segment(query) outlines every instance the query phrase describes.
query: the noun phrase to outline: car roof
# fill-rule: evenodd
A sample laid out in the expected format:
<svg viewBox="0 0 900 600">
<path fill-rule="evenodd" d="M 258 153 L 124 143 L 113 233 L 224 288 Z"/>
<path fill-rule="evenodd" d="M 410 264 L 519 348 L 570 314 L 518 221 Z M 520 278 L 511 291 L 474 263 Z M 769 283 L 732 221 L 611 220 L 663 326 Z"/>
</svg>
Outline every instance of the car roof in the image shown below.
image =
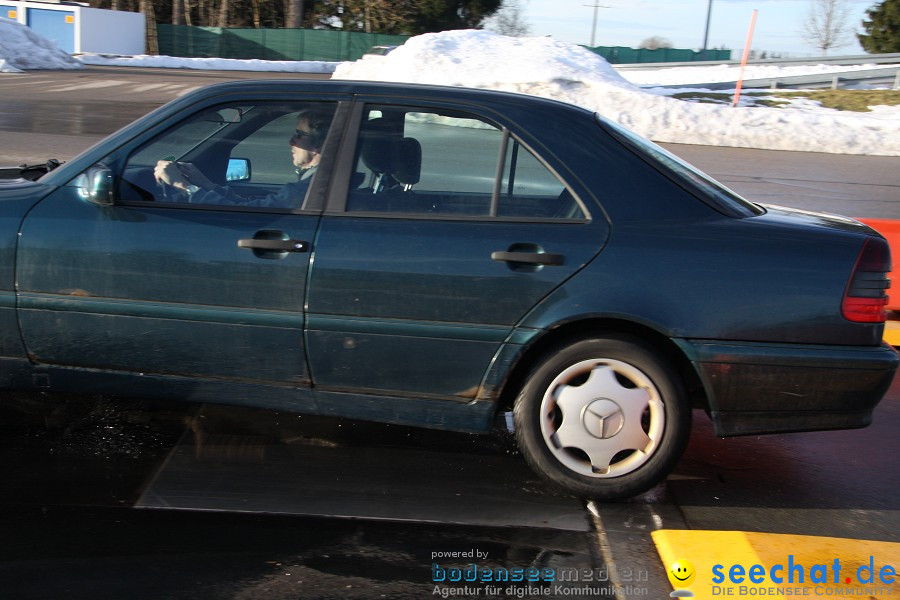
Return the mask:
<svg viewBox="0 0 900 600">
<path fill-rule="evenodd" d="M 448 99 L 480 103 L 509 102 L 537 106 L 542 104 L 548 107 L 576 109 L 588 112 L 593 112 L 569 103 L 527 94 L 515 92 L 457 86 L 399 82 L 388 82 L 364 80 L 331 79 L 327 80 L 301 79 L 282 79 L 274 78 L 235 81 L 212 84 L 182 97 L 186 98 L 199 94 L 204 95 L 214 93 L 301 92 L 398 96 L 407 96 L 433 100 Z"/>
</svg>

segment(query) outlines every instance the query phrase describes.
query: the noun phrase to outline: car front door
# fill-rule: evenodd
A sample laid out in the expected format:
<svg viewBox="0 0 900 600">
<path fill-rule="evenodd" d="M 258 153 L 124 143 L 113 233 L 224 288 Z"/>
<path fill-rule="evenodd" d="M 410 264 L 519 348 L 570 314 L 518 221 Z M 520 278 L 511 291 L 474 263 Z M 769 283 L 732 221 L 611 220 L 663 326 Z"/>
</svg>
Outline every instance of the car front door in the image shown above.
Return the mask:
<svg viewBox="0 0 900 600">
<path fill-rule="evenodd" d="M 300 184 L 291 157 L 298 117 L 314 109 L 326 128 L 318 142 L 320 154 L 337 102 L 300 102 L 236 103 L 188 113 L 179 123 L 148 140 L 109 156 L 106 161 L 116 179 L 115 204 L 102 206 L 84 199 L 85 188 L 78 179 L 54 192 L 32 210 L 23 223 L 17 259 L 19 316 L 23 338 L 32 361 L 47 366 L 51 379 L 90 371 L 99 391 L 130 392 L 137 380 L 183 381 L 189 394 L 205 381 L 272 385 L 290 388 L 309 386 L 303 334 L 305 292 L 312 245 L 322 210 L 308 201 L 317 184 L 313 173 L 311 188 Z M 174 161 L 183 172 L 202 171 L 209 188 L 161 186 L 153 175 L 161 160 Z"/>
<path fill-rule="evenodd" d="M 553 169 L 505 127 L 473 112 L 404 105 L 370 104 L 361 109 L 355 154 L 344 158 L 351 165 L 350 190 L 336 190 L 320 227 L 309 293 L 307 336 L 312 377 L 318 390 L 388 396 L 436 398 L 467 402 L 492 393 L 480 388 L 486 372 L 501 347 L 522 342 L 513 334 L 515 325 L 534 306 L 600 252 L 608 234 L 608 224 L 595 208 L 595 215 Z"/>
</svg>

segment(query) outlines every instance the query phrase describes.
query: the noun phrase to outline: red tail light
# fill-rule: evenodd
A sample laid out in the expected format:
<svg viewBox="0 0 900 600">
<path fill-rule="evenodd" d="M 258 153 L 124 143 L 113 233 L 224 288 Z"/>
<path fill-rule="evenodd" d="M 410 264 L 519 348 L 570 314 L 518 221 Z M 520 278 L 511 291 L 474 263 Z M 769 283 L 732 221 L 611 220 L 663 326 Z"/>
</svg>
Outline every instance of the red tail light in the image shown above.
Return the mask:
<svg viewBox="0 0 900 600">
<path fill-rule="evenodd" d="M 885 307 L 889 301 L 886 291 L 890 286 L 888 274 L 891 270 L 890 248 L 885 240 L 881 238 L 869 237 L 865 242 L 858 258 L 843 298 L 842 311 L 843 317 L 853 322 L 870 323 L 884 323 L 887 315 Z"/>
</svg>

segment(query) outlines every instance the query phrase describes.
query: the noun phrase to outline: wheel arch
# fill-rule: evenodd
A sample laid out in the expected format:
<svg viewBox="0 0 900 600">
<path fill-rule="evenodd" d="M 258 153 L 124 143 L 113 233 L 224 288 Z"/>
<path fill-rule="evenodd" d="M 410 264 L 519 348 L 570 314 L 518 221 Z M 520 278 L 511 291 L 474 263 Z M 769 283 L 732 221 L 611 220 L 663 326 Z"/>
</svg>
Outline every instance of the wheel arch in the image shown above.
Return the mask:
<svg viewBox="0 0 900 600">
<path fill-rule="evenodd" d="M 549 330 L 532 342 L 513 365 L 503 383 L 497 407 L 499 411 L 511 410 L 518 394 L 527 380 L 528 376 L 547 354 L 552 349 L 573 340 L 593 336 L 623 334 L 636 338 L 661 354 L 673 367 L 681 379 L 693 408 L 702 408 L 708 411 L 708 399 L 700 377 L 695 367 L 678 346 L 669 338 L 655 329 L 642 324 L 627 320 L 611 318 L 590 318 L 567 322 Z"/>
</svg>

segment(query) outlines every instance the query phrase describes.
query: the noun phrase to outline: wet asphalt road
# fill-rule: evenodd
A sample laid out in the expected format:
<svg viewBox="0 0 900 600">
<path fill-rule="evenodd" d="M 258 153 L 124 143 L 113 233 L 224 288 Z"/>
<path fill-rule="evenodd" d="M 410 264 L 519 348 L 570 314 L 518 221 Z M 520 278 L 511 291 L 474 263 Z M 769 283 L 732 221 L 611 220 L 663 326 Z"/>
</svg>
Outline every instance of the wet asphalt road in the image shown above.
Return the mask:
<svg viewBox="0 0 900 600">
<path fill-rule="evenodd" d="M 0 527 L 24 537 L 0 551 L 0 582 L 5 598 L 63 598 L 207 600 L 220 598 L 249 599 L 421 599 L 433 596 L 431 553 L 437 549 L 478 550 L 489 557 L 478 561 L 480 568 L 496 569 L 525 564 L 551 565 L 559 569 L 571 564 L 580 569 L 591 563 L 587 535 L 562 532 L 397 523 L 377 523 L 283 516 L 59 507 L 44 508 L 29 507 L 12 514 L 0 513 Z M 560 597 L 541 593 L 536 595 L 513 592 L 495 597 Z M 591 586 L 600 593 L 590 597 L 610 597 L 606 583 Z M 515 588 L 528 592 L 524 583 Z"/>
<path fill-rule="evenodd" d="M 5 467 L 0 497 L 0 592 L 11 598 L 424 598 L 434 593 L 432 564 L 463 569 L 473 563 L 494 570 L 533 567 L 592 573 L 594 598 L 612 595 L 608 565 L 640 572 L 639 595 L 663 597 L 669 592 L 648 533 L 659 528 L 720 529 L 804 534 L 900 542 L 900 499 L 895 475 L 900 471 L 900 379 L 876 412 L 874 425 L 864 430 L 725 439 L 715 439 L 704 415 L 696 410 L 691 444 L 668 482 L 628 502 L 595 505 L 595 518 L 584 502 L 555 493 L 527 469 L 501 421 L 490 437 L 246 409 L 105 398 L 6 399 L 0 413 L 0 463 Z M 553 598 L 571 595 L 552 588 L 531 593 L 520 587 L 495 597 Z M 485 558 L 435 559 L 435 552 L 476 552 Z"/>
<path fill-rule="evenodd" d="M 251 410 L 120 399 L 63 397 L 40 402 L 11 397 L 0 410 L 0 462 L 6 466 L 0 500 L 0 597 L 19 598 L 420 598 L 432 596 L 439 573 L 433 569 L 463 569 L 472 564 L 494 571 L 531 567 L 592 574 L 594 597 L 611 596 L 592 521 L 580 501 L 550 491 L 525 468 L 515 451 L 510 434 L 500 427 L 494 436 L 477 436 Z M 532 594 L 525 583 L 494 597 L 567 597 L 546 586 Z M 473 557 L 442 558 L 439 553 L 474 553 Z"/>
<path fill-rule="evenodd" d="M 585 569 L 596 574 L 598 596 L 613 593 L 602 573 L 612 564 L 644 571 L 646 596 L 665 597 L 669 591 L 647 533 L 660 526 L 798 533 L 900 542 L 900 437 L 900 385 L 897 381 L 875 415 L 874 425 L 863 430 L 717 440 L 704 415 L 696 411 L 692 442 L 670 480 L 639 499 L 596 507 L 596 517 L 577 499 L 558 496 L 526 469 L 501 422 L 493 436 L 475 436 L 236 409 L 134 402 L 103 398 L 53 398 L 42 404 L 7 398 L 0 412 L 0 464 L 5 465 L 0 497 L 0 598 L 431 598 L 433 552 L 478 550 L 489 554 L 477 564 L 495 569 L 550 565 L 558 569 Z M 0 162 L 56 156 L 64 159 L 175 95 L 205 82 L 259 74 L 217 74 L 108 68 L 81 73 L 32 73 L 0 78 Z M 823 155 L 675 146 L 671 148 L 754 200 L 841 212 L 860 217 L 900 217 L 900 171 L 897 158 Z M 555 597 L 518 588 L 494 597 Z M 461 557 L 446 566 L 465 567 L 468 560 Z"/>
</svg>

